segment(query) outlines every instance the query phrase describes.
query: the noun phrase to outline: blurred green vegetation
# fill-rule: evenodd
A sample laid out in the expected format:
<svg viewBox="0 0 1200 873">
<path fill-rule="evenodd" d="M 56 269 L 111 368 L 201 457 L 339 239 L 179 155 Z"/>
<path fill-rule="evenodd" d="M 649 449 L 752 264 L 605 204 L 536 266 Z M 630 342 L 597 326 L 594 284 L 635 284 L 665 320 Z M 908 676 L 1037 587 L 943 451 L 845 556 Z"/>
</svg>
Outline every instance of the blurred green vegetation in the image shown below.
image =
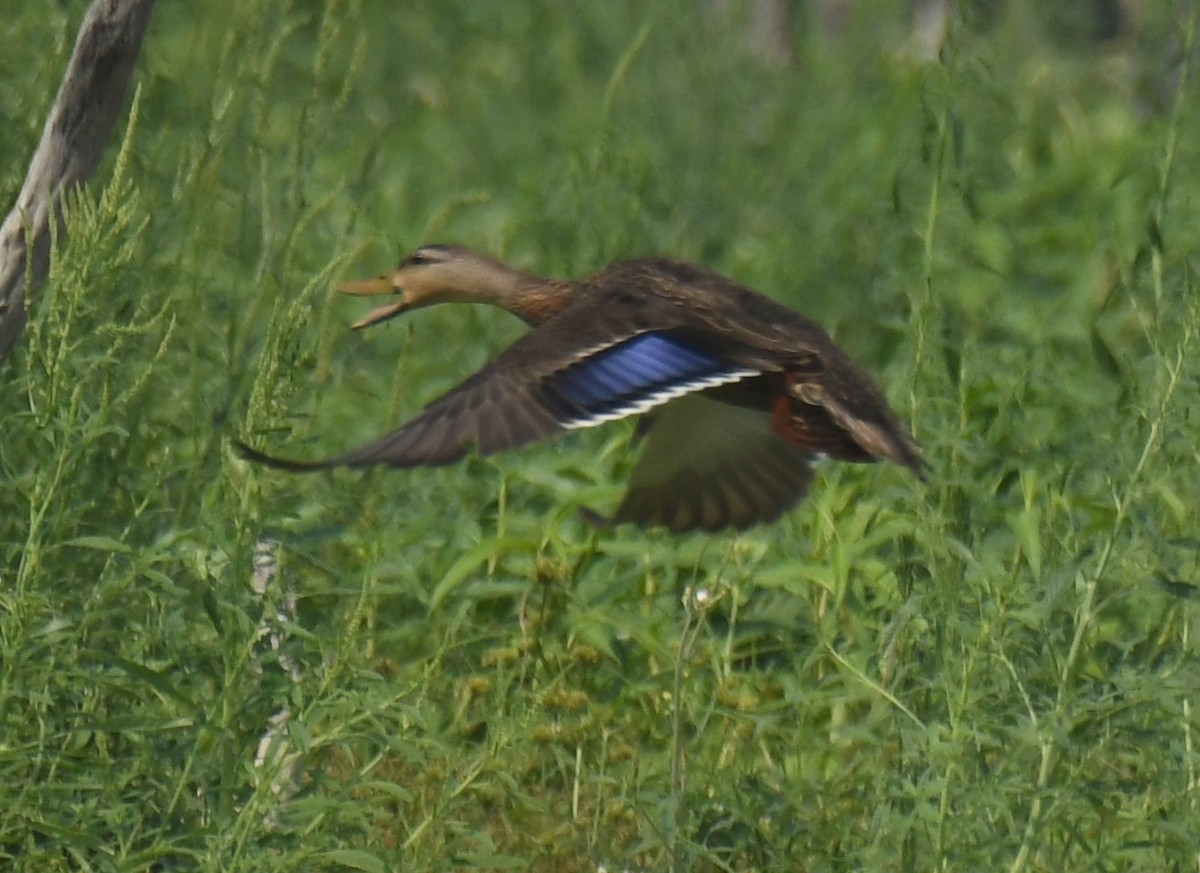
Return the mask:
<svg viewBox="0 0 1200 873">
<path fill-rule="evenodd" d="M 1180 870 L 1197 868 L 1196 641 L 1197 297 L 1194 289 L 1200 153 L 1190 27 L 1182 5 L 1145 3 L 1127 31 L 1103 42 L 1022 0 L 955 22 L 939 59 L 920 60 L 910 46 L 906 2 L 863 3 L 838 32 L 797 6 L 794 60 L 784 68 L 755 58 L 742 12 L 658 2 L 479 4 L 196 0 L 158 5 L 137 78 L 136 111 L 93 183 L 69 204 L 69 231 L 0 391 L 0 860 L 23 870 L 612 870 Z M 663 252 L 724 271 L 811 314 L 879 377 L 921 441 L 935 473 L 925 486 L 898 469 L 825 466 L 810 500 L 778 524 L 736 537 L 588 530 L 577 509 L 612 506 L 630 466 L 630 427 L 602 428 L 522 452 L 437 470 L 289 476 L 244 465 L 228 449 L 237 434 L 283 455 L 316 456 L 371 439 L 470 373 L 521 332 L 502 312 L 446 306 L 358 335 L 345 330 L 365 310 L 328 292 L 339 278 L 378 273 L 404 251 L 426 241 L 459 241 L 549 275 L 580 275 L 619 258 Z M 14 200 L 86 4 L 23 2 L 8 10 L 0 74 L 0 195 Z M 295 771 L 254 765 L 271 717 L 283 710 Z"/>
</svg>

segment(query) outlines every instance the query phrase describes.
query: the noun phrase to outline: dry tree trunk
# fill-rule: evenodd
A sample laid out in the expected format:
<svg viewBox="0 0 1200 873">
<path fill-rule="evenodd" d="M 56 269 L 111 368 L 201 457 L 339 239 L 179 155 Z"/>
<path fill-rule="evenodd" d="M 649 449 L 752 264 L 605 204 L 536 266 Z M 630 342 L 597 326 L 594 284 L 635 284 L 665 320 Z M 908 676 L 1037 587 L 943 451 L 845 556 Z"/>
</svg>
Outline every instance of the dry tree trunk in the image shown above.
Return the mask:
<svg viewBox="0 0 1200 873">
<path fill-rule="evenodd" d="M 791 62 L 793 55 L 790 8 L 786 0 L 750 0 L 747 41 L 751 53 L 766 64 L 782 68 Z M 708 15 L 727 19 L 734 11 L 743 8 L 743 4 L 729 0 L 708 0 L 706 11 Z"/>
<path fill-rule="evenodd" d="M 94 0 L 83 21 L 68 69 L 56 97 L 15 206 L 0 227 L 0 360 L 7 356 L 17 342 L 24 326 L 26 301 L 46 277 L 49 267 L 51 219 L 61 220 L 61 196 L 87 179 L 96 167 L 123 107 L 132 73 L 155 0 Z"/>
</svg>

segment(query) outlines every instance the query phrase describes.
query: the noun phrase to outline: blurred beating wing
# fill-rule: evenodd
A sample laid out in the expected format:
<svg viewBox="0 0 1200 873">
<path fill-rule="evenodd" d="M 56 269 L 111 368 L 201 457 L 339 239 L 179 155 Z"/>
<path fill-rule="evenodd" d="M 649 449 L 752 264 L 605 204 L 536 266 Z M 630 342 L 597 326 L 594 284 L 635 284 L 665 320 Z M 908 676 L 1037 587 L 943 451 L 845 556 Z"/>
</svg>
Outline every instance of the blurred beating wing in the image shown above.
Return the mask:
<svg viewBox="0 0 1200 873">
<path fill-rule="evenodd" d="M 631 331 L 579 348 L 579 318 L 555 319 L 522 338 L 472 377 L 425 408 L 416 418 L 380 439 L 352 452 L 310 462 L 277 459 L 238 443 L 240 453 L 251 460 L 294 471 L 381 464 L 396 467 L 443 465 L 460 459 L 472 446 L 481 456 L 516 447 L 574 428 L 587 427 L 642 412 L 688 393 L 754 376 L 760 371 L 731 364 L 666 331 Z"/>
<path fill-rule="evenodd" d="M 813 477 L 808 455 L 784 442 L 772 429 L 769 414 L 721 403 L 696 394 L 672 401 L 658 411 L 626 493 L 612 520 L 647 526 L 663 525 L 677 532 L 700 528 L 711 531 L 729 527 L 740 529 L 773 520 L 797 503 L 806 491 Z"/>
</svg>

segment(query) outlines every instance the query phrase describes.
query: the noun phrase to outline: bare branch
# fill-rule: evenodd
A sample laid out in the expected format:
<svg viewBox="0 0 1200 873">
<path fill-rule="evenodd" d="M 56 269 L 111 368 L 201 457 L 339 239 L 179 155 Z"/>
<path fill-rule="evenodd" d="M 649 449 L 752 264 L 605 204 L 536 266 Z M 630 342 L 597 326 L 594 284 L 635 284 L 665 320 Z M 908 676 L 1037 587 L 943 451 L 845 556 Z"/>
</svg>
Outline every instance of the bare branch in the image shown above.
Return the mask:
<svg viewBox="0 0 1200 873">
<path fill-rule="evenodd" d="M 25 302 L 46 277 L 49 267 L 50 217 L 61 220 L 61 195 L 86 180 L 97 166 L 125 103 L 126 93 L 155 0 L 94 0 L 83 22 L 67 72 L 52 107 L 17 202 L 0 228 L 0 360 L 7 356 L 18 339 L 25 323 Z M 26 275 L 31 276 L 31 288 L 25 288 Z"/>
</svg>

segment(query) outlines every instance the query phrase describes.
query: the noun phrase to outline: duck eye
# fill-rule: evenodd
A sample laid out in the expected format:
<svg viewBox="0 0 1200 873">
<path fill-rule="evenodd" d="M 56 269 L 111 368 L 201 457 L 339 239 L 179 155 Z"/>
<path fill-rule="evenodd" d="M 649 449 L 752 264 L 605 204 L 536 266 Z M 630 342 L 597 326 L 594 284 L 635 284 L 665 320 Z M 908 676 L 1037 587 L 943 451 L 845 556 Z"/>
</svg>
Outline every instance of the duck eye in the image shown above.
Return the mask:
<svg viewBox="0 0 1200 873">
<path fill-rule="evenodd" d="M 431 263 L 432 259 L 426 255 L 420 252 L 414 252 L 403 259 L 400 263 L 400 267 L 417 266 Z"/>
</svg>

